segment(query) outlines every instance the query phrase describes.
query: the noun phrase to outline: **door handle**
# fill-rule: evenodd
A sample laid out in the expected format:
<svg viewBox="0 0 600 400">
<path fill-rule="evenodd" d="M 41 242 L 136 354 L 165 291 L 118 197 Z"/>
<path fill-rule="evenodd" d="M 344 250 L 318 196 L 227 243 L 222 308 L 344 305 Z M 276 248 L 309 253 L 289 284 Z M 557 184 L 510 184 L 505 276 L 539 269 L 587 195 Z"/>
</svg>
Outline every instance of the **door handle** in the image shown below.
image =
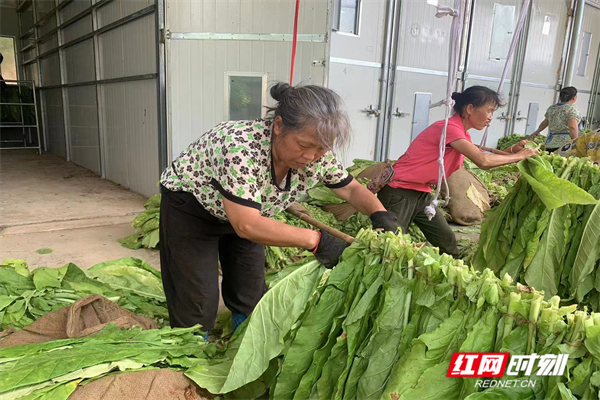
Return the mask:
<svg viewBox="0 0 600 400">
<path fill-rule="evenodd" d="M 362 111 L 368 114 L 366 115 L 378 117 L 381 115 L 381 111 L 372 105 L 370 105 L 365 109 Z"/>
<path fill-rule="evenodd" d="M 392 114 L 392 116 L 397 118 L 401 118 L 405 117 L 410 116 L 410 113 L 404 112 L 400 109 L 399 110 L 398 106 Z"/>
<path fill-rule="evenodd" d="M 505 112 L 501 112 L 503 113 L 497 118 L 500 120 L 508 120 L 506 121 L 513 119 L 510 116 L 505 114 Z"/>
</svg>

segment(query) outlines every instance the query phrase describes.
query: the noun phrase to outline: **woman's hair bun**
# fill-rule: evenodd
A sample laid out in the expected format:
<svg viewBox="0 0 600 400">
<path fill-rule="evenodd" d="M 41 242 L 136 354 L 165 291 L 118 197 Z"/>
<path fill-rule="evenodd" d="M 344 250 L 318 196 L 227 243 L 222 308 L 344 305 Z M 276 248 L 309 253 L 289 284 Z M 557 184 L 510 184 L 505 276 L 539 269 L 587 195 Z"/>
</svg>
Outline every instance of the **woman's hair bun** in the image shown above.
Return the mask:
<svg viewBox="0 0 600 400">
<path fill-rule="evenodd" d="M 291 86 L 287 83 L 283 82 L 279 82 L 270 89 L 270 93 L 272 98 L 278 102 L 280 102 L 287 91 L 293 88 Z"/>
<path fill-rule="evenodd" d="M 461 97 L 461 93 L 459 92 L 453 92 L 451 96 L 452 99 L 456 101 Z"/>
</svg>

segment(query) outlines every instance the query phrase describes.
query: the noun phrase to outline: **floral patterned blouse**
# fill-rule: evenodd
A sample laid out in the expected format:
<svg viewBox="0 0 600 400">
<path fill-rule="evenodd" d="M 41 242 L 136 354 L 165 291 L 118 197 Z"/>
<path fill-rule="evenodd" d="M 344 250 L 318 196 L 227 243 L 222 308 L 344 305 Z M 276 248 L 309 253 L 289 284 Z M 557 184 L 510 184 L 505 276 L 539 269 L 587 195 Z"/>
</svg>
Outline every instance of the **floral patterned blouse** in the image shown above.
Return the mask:
<svg viewBox="0 0 600 400">
<path fill-rule="evenodd" d="M 550 133 L 546 142 L 545 147 L 551 149 L 560 148 L 571 141 L 568 124 L 568 119 L 576 119 L 579 123 L 581 120 L 581 115 L 578 109 L 574 105 L 568 104 L 560 103 L 551 106 L 546 110 L 545 118 L 548 120 Z"/>
<path fill-rule="evenodd" d="M 291 169 L 279 186 L 275 183 L 271 148 L 272 138 L 272 121 L 258 119 L 249 121 L 231 121 L 222 123 L 206 133 L 193 143 L 163 172 L 160 183 L 168 189 L 175 191 L 184 191 L 194 194 L 201 205 L 214 216 L 222 220 L 227 220 L 222 199 L 224 197 L 233 202 L 260 210 L 262 216 L 271 217 L 281 212 L 312 188 L 321 182 L 331 188 L 340 188 L 349 184 L 353 178 L 330 152 L 300 170 Z"/>
</svg>

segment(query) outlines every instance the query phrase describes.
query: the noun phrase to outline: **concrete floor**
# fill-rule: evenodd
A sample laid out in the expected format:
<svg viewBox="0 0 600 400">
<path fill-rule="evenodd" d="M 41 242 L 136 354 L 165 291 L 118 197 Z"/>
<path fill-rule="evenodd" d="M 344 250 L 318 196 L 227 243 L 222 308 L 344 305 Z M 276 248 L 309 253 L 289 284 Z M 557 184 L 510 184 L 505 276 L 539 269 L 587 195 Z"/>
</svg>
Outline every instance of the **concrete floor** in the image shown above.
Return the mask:
<svg viewBox="0 0 600 400">
<path fill-rule="evenodd" d="M 132 250 L 122 247 L 116 240 L 134 233 L 131 223 L 136 214 L 143 210 L 145 197 L 99 177 L 91 172 L 51 154 L 38 155 L 35 151 L 23 150 L 8 151 L 2 150 L 0 156 L 0 261 L 6 258 L 25 259 L 32 268 L 43 266 L 56 267 L 71 262 L 83 268 L 89 268 L 97 263 L 124 257 L 137 257 L 159 269 L 159 251 L 146 249 Z M 50 247 L 53 251 L 49 254 L 38 254 L 36 250 Z"/>
</svg>

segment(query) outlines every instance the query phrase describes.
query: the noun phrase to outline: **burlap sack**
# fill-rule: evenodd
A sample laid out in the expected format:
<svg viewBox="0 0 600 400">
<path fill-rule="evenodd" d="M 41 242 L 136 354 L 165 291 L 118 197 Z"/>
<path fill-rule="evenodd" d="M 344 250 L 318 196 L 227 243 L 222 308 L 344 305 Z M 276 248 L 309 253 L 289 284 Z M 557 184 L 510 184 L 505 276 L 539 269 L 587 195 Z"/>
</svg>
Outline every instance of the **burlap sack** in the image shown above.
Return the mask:
<svg viewBox="0 0 600 400">
<path fill-rule="evenodd" d="M 489 193 L 486 187 L 480 179 L 466 169 L 462 168 L 452 174 L 448 179 L 448 184 L 450 192 L 450 200 L 448 207 L 453 221 L 458 224 L 467 226 L 472 225 L 481 224 L 484 218 L 484 212 L 490 208 L 490 198 Z"/>
<path fill-rule="evenodd" d="M 69 398 L 69 400 L 208 400 L 215 398 L 209 393 L 201 389 L 181 372 L 164 369 L 124 373 L 108 376 L 99 379 L 83 386 L 79 386 Z"/>
<path fill-rule="evenodd" d="M 0 347 L 6 347 L 24 344 L 38 343 L 55 340 L 88 336 L 99 331 L 109 323 L 113 323 L 125 330 L 135 325 L 139 326 L 143 329 L 157 329 L 155 320 L 137 315 L 120 307 L 116 304 L 100 295 L 91 295 L 78 300 L 72 305 L 47 314 L 20 330 L 15 331 L 0 341 Z"/>
</svg>

